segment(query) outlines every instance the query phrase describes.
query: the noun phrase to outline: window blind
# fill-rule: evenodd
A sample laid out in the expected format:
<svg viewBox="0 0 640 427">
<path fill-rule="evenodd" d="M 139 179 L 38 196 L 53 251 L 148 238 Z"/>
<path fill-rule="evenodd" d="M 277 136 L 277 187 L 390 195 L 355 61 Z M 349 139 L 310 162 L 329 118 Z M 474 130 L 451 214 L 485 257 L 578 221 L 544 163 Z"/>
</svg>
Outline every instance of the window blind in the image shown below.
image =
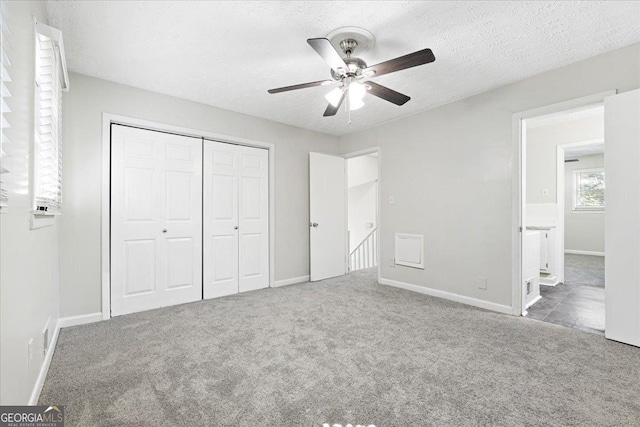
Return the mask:
<svg viewBox="0 0 640 427">
<path fill-rule="evenodd" d="M 6 14 L 6 7 L 4 1 L 0 7 L 0 23 L 1 27 L 0 34 L 0 48 L 1 60 L 0 64 L 1 80 L 0 85 L 1 103 L 0 107 L 1 113 L 0 136 L 0 213 L 6 211 L 8 204 L 8 193 L 6 188 L 7 174 L 9 173 L 7 147 L 9 140 L 6 134 L 6 129 L 10 128 L 11 126 L 6 116 L 11 110 L 7 98 L 12 97 L 6 83 L 12 81 L 8 71 L 11 67 L 11 63 L 8 53 L 10 50 L 9 40 L 11 33 L 7 25 Z"/>
<path fill-rule="evenodd" d="M 35 70 L 36 102 L 34 168 L 34 208 L 36 213 L 49 214 L 60 213 L 62 200 L 62 166 L 61 121 L 61 101 L 62 71 L 60 47 L 55 40 L 39 31 L 36 31 L 36 53 Z M 38 24 L 38 30 L 44 26 Z"/>
</svg>

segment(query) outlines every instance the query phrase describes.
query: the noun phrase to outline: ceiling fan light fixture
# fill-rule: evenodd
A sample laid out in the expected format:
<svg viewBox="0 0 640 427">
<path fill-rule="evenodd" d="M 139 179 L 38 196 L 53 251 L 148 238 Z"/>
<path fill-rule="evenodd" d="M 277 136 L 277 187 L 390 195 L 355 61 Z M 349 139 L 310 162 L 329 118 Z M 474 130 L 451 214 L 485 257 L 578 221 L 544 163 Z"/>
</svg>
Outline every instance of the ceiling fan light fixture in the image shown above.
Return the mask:
<svg viewBox="0 0 640 427">
<path fill-rule="evenodd" d="M 361 108 L 366 104 L 360 99 L 358 99 L 352 100 L 350 98 L 349 107 L 351 111 L 360 109 Z"/>
<path fill-rule="evenodd" d="M 341 101 L 343 94 L 343 89 L 340 87 L 334 89 L 330 92 L 325 95 L 326 100 L 334 107 L 338 107 Z"/>
<path fill-rule="evenodd" d="M 358 82 L 351 82 L 349 85 L 349 99 L 351 103 L 358 101 L 362 101 L 366 93 L 366 89 L 364 85 Z"/>
</svg>

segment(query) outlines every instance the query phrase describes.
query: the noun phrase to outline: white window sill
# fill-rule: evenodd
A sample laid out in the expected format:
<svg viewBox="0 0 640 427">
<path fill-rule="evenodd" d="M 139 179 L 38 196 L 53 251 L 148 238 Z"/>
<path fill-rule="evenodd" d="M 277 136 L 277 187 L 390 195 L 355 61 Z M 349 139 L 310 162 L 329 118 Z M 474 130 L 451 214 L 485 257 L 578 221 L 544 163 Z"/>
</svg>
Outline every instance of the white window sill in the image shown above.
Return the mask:
<svg viewBox="0 0 640 427">
<path fill-rule="evenodd" d="M 590 209 L 588 208 L 576 209 L 575 208 L 570 211 L 573 213 L 601 213 L 601 214 L 605 213 L 605 209 L 603 208 L 596 208 Z"/>
</svg>

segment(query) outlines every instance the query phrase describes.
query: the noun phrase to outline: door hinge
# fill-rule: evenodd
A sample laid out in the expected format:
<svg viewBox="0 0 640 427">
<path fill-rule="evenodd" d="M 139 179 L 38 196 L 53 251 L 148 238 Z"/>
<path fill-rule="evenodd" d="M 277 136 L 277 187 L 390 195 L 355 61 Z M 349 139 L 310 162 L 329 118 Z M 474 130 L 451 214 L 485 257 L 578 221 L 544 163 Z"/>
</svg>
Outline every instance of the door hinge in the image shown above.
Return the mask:
<svg viewBox="0 0 640 427">
<path fill-rule="evenodd" d="M 522 232 L 523 230 L 523 228 L 521 227 L 519 227 L 519 232 Z"/>
</svg>

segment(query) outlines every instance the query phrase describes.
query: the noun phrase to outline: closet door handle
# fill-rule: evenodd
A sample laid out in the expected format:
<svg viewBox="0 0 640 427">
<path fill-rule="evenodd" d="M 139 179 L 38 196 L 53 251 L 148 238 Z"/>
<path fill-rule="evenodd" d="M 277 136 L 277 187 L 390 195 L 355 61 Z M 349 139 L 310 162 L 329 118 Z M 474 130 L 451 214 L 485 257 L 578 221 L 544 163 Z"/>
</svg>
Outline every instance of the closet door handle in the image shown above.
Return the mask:
<svg viewBox="0 0 640 427">
<path fill-rule="evenodd" d="M 165 233 L 167 232 L 167 229 L 163 229 L 162 232 Z"/>
<path fill-rule="evenodd" d="M 239 230 L 237 229 L 240 227 L 236 226 L 234 228 L 235 230 Z"/>
</svg>

